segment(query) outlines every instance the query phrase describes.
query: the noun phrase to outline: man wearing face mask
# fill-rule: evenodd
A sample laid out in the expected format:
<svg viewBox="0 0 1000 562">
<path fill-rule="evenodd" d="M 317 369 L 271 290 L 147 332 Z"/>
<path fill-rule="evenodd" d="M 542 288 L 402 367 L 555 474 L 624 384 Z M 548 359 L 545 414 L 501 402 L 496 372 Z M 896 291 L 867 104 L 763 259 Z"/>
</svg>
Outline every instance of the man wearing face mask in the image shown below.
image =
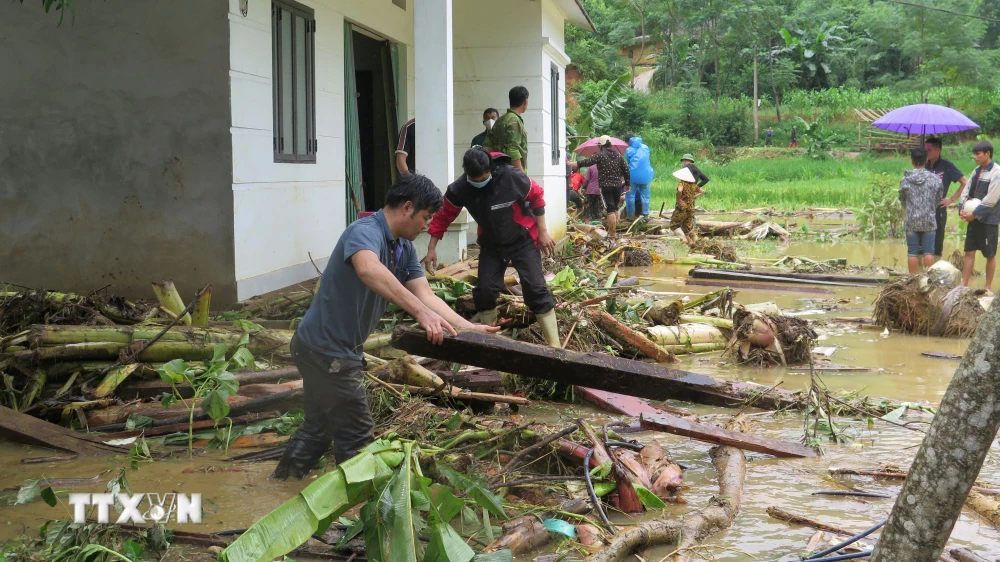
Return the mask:
<svg viewBox="0 0 1000 562">
<path fill-rule="evenodd" d="M 436 213 L 428 229 L 431 238 L 426 257 L 421 261 L 429 272 L 433 272 L 437 264 L 436 246 L 449 226 L 465 207 L 479 225 L 477 241 L 480 247 L 477 287 L 473 290 L 473 297 L 481 322 L 486 325 L 495 325 L 497 317 L 497 298 L 504 285 L 504 273 L 510 264 L 517 270 L 526 305 L 535 314 L 547 343 L 553 347 L 561 347 L 552 296 L 544 278 L 540 250 L 550 253 L 556 246 L 545 225 L 543 189 L 511 164 L 509 156 L 500 152 L 491 153 L 481 146 L 467 150 L 463 158 L 464 174 L 449 186 L 445 194 L 442 209 Z"/>
<path fill-rule="evenodd" d="M 529 94 L 528 90 L 523 86 L 517 86 L 509 90 L 509 109 L 495 124 L 483 145 L 492 151 L 501 152 L 509 157 L 512 165 L 523 172 L 526 172 L 528 151 L 528 143 L 527 134 L 522 115 L 527 111 Z"/>
<path fill-rule="evenodd" d="M 479 146 L 483 146 L 485 143 L 489 133 L 499 117 L 499 113 L 497 109 L 493 108 L 487 108 L 483 114 L 483 122 L 485 130 L 472 139 L 471 147 Z"/>
</svg>

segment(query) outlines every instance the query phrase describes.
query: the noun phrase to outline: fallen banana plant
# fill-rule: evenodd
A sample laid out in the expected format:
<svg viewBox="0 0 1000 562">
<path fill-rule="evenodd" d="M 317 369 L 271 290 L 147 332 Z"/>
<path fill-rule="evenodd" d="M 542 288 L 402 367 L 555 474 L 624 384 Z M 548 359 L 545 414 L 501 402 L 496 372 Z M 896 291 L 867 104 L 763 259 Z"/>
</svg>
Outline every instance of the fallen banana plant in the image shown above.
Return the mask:
<svg viewBox="0 0 1000 562">
<path fill-rule="evenodd" d="M 363 533 L 368 559 L 389 562 L 416 562 L 421 560 L 441 562 L 469 562 L 476 554 L 450 523 L 471 501 L 497 518 L 507 519 L 500 500 L 484 483 L 438 463 L 438 472 L 466 494 L 466 499 L 457 497 L 450 486 L 434 483 L 423 475 L 413 442 L 379 440 L 316 480 L 291 499 L 258 521 L 219 555 L 219 562 L 258 562 L 269 561 L 291 552 L 315 534 L 321 534 L 338 518 L 355 505 L 363 504 L 358 521 L 347 529 L 343 542 Z"/>
</svg>

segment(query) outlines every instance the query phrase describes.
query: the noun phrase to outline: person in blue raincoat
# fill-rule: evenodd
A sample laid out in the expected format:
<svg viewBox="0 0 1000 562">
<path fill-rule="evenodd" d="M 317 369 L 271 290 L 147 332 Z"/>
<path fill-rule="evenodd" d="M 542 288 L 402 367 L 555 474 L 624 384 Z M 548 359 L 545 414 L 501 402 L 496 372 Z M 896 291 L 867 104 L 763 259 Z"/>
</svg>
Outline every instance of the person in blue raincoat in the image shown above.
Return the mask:
<svg viewBox="0 0 1000 562">
<path fill-rule="evenodd" d="M 638 136 L 632 136 L 629 140 L 629 146 L 625 152 L 625 158 L 628 164 L 630 173 L 630 189 L 626 194 L 626 213 L 629 220 L 633 220 L 636 215 L 636 197 L 638 196 L 640 205 L 638 211 L 643 217 L 648 217 L 650 210 L 650 185 L 654 177 L 654 171 L 650 162 L 650 150 L 648 146 L 642 143 L 642 138 Z"/>
</svg>

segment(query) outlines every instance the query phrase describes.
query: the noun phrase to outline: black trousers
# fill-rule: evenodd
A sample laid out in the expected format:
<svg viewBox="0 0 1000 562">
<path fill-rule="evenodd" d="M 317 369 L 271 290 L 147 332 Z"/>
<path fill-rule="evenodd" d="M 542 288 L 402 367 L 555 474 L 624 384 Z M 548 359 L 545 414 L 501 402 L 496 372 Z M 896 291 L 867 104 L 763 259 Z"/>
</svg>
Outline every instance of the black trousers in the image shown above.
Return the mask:
<svg viewBox="0 0 1000 562">
<path fill-rule="evenodd" d="M 326 452 L 332 440 L 336 459 L 339 464 L 352 457 L 361 449 L 372 442 L 373 423 L 364 386 L 363 363 L 358 360 L 333 358 L 312 350 L 293 336 L 290 344 L 292 357 L 302 377 L 305 397 L 304 422 L 291 438 L 287 450 L 299 452 L 292 455 L 303 460 L 312 459 L 308 469 Z"/>
<path fill-rule="evenodd" d="M 552 296 L 545 281 L 540 252 L 533 240 L 529 239 L 524 243 L 510 248 L 498 248 L 487 245 L 481 246 L 478 269 L 478 285 L 473 290 L 473 297 L 477 312 L 496 308 L 498 295 L 504 287 L 504 275 L 507 268 L 512 265 L 518 273 L 525 303 L 534 314 L 543 314 L 552 310 L 554 305 Z"/>
<path fill-rule="evenodd" d="M 567 189 L 567 209 L 571 203 L 579 210 L 583 209 L 584 204 L 582 199 L 579 193 L 571 189 Z"/>
<path fill-rule="evenodd" d="M 934 254 L 936 256 L 942 256 L 946 225 L 947 224 L 948 210 L 947 208 L 938 208 L 936 211 L 936 223 L 937 221 Z"/>
</svg>

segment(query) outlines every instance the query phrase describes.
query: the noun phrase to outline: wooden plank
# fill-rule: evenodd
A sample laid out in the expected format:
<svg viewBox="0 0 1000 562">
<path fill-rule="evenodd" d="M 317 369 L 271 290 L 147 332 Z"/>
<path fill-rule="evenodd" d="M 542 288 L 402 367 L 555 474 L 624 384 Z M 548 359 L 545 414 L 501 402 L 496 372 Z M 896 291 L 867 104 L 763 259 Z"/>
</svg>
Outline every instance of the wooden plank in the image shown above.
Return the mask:
<svg viewBox="0 0 1000 562">
<path fill-rule="evenodd" d="M 0 406 L 0 436 L 12 441 L 67 451 L 81 455 L 93 456 L 122 454 L 127 452 L 127 449 L 105 444 L 96 438 L 85 434 L 81 434 L 68 429 L 16 411 L 6 407 Z"/>
<path fill-rule="evenodd" d="M 440 391 L 433 388 L 420 387 L 401 384 L 385 383 L 385 385 L 394 389 L 401 391 L 406 391 L 412 394 L 417 394 L 429 396 L 447 395 L 454 399 L 498 403 L 503 403 L 512 404 L 520 406 L 527 406 L 531 405 L 531 401 L 523 397 L 493 394 L 476 392 L 472 392 L 454 387 L 448 387 Z"/>
<path fill-rule="evenodd" d="M 810 458 L 819 456 L 815 449 L 796 443 L 772 439 L 724 429 L 711 425 L 692 422 L 670 414 L 662 413 L 655 415 L 642 415 L 640 419 L 641 426 L 646 429 L 662 431 L 691 438 L 696 440 L 723 445 L 785 458 Z"/>
<path fill-rule="evenodd" d="M 153 398 L 162 394 L 171 392 L 171 385 L 157 378 L 148 380 L 139 380 L 129 379 L 116 389 L 115 396 L 123 401 Z M 257 372 L 239 372 L 233 374 L 241 385 L 273 383 L 301 380 L 301 376 L 295 367 L 284 368 Z M 186 386 L 181 386 L 177 389 L 185 399 L 193 396 L 193 390 Z"/>
<path fill-rule="evenodd" d="M 646 414 L 655 415 L 663 412 L 643 401 L 634 397 L 621 394 L 608 392 L 586 387 L 577 386 L 575 392 L 585 400 L 592 403 L 605 410 L 614 413 L 636 417 Z"/>
<path fill-rule="evenodd" d="M 212 428 L 220 424 L 210 419 L 208 420 L 196 421 L 189 424 L 185 422 L 180 423 L 113 433 L 106 433 L 101 435 L 105 440 L 135 437 L 142 435 L 149 437 L 161 436 L 180 431 L 187 431 L 189 427 L 196 430 Z M 281 411 L 266 412 L 246 414 L 232 419 L 232 425 L 236 426 L 281 416 Z"/>
<path fill-rule="evenodd" d="M 749 281 L 721 281 L 702 279 L 686 279 L 684 284 L 692 286 L 721 287 L 725 287 L 742 290 L 764 291 L 786 293 L 815 294 L 834 294 L 832 290 L 820 287 L 779 285 Z"/>
<path fill-rule="evenodd" d="M 805 405 L 800 394 L 747 382 L 718 380 L 707 376 L 654 364 L 615 357 L 605 353 L 584 353 L 515 341 L 504 337 L 473 331 L 460 331 L 457 337 L 448 336 L 440 346 L 429 343 L 424 331 L 415 327 L 397 326 L 393 335 L 393 346 L 413 354 L 568 384 L 584 386 L 654 400 L 677 399 L 712 405 L 732 406 L 759 398 L 760 407 L 799 408 Z"/>
<path fill-rule="evenodd" d="M 477 391 L 493 390 L 502 389 L 503 385 L 502 374 L 498 371 L 487 369 L 473 369 L 475 370 L 461 371 L 455 373 L 451 371 L 432 370 L 444 380 L 449 383 L 460 388 Z"/>
</svg>

